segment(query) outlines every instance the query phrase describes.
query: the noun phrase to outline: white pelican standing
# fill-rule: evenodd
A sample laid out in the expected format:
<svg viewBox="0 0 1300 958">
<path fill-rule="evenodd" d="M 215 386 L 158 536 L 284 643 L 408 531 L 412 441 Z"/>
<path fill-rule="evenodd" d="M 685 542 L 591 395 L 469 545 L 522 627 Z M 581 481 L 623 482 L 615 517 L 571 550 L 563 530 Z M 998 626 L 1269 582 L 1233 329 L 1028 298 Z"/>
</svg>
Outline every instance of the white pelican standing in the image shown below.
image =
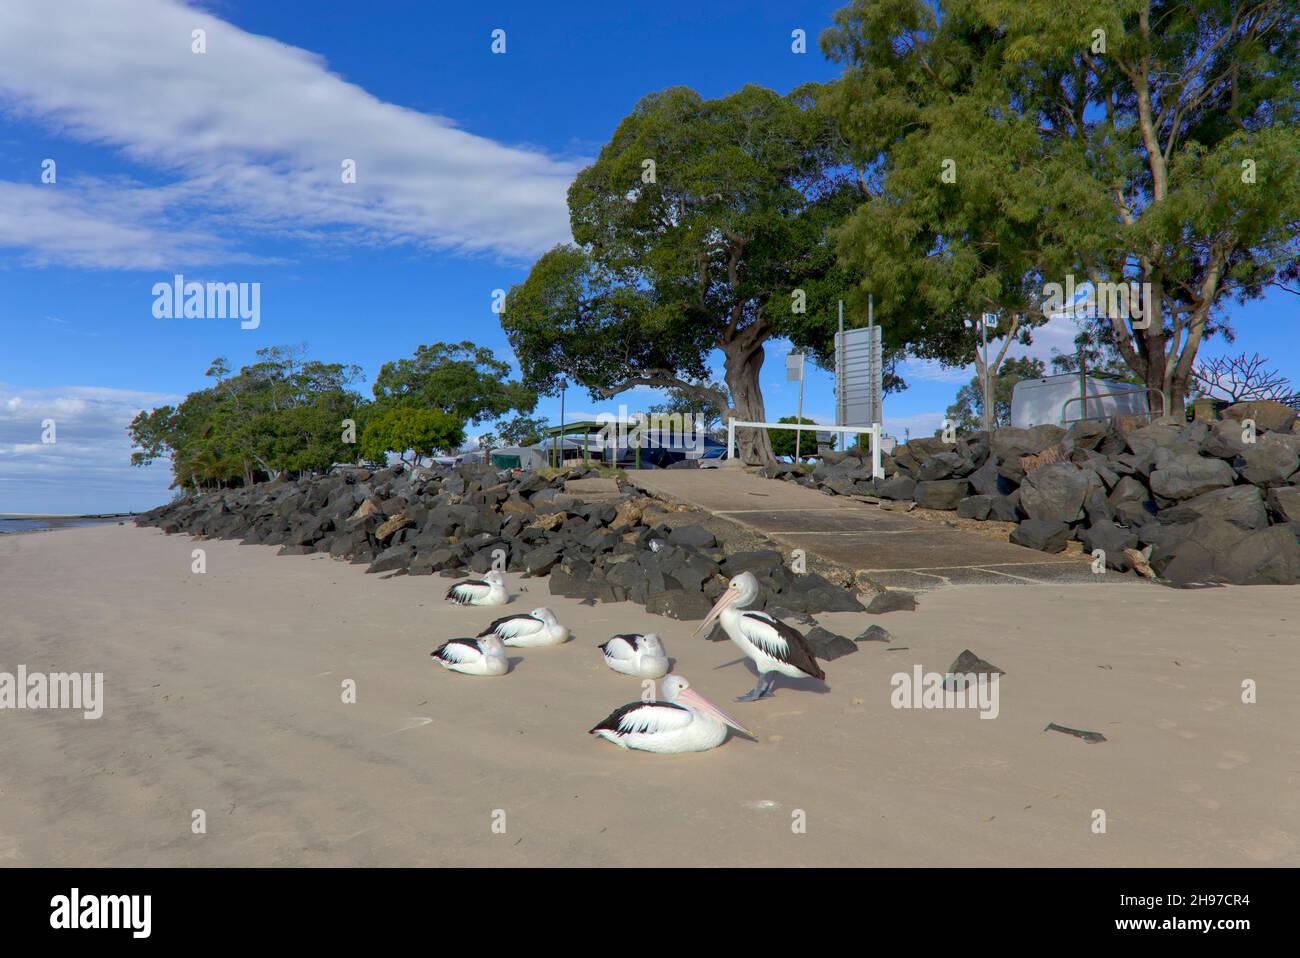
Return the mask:
<svg viewBox="0 0 1300 958">
<path fill-rule="evenodd" d="M 660 678 L 668 674 L 669 662 L 657 634 L 619 634 L 600 646 L 605 664 L 614 671 L 640 678 Z"/>
<path fill-rule="evenodd" d="M 471 675 L 494 676 L 505 675 L 509 668 L 504 645 L 498 636 L 479 638 L 454 638 L 431 653 L 431 657 L 443 668 Z"/>
<path fill-rule="evenodd" d="M 809 677 L 824 680 L 825 676 L 804 636 L 796 630 L 765 612 L 743 610 L 759 596 L 759 585 L 755 576 L 747 571 L 734 576 L 695 634 L 702 634 L 715 620 L 720 619 L 722 627 L 735 644 L 756 664 L 760 679 L 750 692 L 737 698 L 737 701 L 751 701 L 770 696 L 778 673 L 791 677 Z"/>
<path fill-rule="evenodd" d="M 451 586 L 446 595 L 447 599 L 462 605 L 471 605 L 492 606 L 506 604 L 507 596 L 504 573 L 497 571 L 490 571 L 481 579 L 468 579 Z"/>
<path fill-rule="evenodd" d="M 661 688 L 663 701 L 630 703 L 619 708 L 589 731 L 622 747 L 667 754 L 708 750 L 717 747 L 726 739 L 728 726 L 748 735 L 752 734 L 737 722 L 691 689 L 685 677 L 674 675 L 664 679 Z"/>
<path fill-rule="evenodd" d="M 560 624 L 552 610 L 543 607 L 528 613 L 521 613 L 500 618 L 492 622 L 478 637 L 495 635 L 501 638 L 506 646 L 517 647 L 538 647 L 562 644 L 570 637 L 568 628 Z"/>
</svg>

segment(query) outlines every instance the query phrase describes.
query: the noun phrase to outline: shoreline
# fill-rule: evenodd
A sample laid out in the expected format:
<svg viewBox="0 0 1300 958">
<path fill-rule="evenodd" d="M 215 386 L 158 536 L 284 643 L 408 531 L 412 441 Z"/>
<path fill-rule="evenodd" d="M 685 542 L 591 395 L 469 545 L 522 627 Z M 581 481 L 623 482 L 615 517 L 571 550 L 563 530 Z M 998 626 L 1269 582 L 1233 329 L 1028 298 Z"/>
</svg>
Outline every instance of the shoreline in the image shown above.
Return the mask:
<svg viewBox="0 0 1300 958">
<path fill-rule="evenodd" d="M 924 595 L 913 612 L 823 614 L 817 621 L 842 634 L 878 623 L 894 637 L 825 664 L 828 683 L 783 684 L 763 703 L 731 703 L 755 681 L 732 644 L 691 637 L 696 623 L 656 616 L 629 602 L 594 604 L 549 594 L 547 579 L 507 574 L 512 600 L 504 609 L 450 606 L 442 597 L 452 578 L 366 575 L 363 567 L 320 554 L 278 556 L 274 547 L 94 524 L 53 536 L 0 539 L 0 604 L 11 665 L 105 674 L 103 719 L 56 712 L 0 711 L 0 865 L 124 866 L 375 865 L 638 865 L 667 858 L 681 865 L 1279 866 L 1300 864 L 1299 700 L 1278 689 L 1294 658 L 1300 589 L 1274 585 L 1170 593 L 1132 582 L 1107 588 L 1103 613 L 1095 586 L 956 586 Z M 614 707 L 638 699 L 641 685 L 604 667 L 595 645 L 626 630 L 659 632 L 676 671 L 756 733 L 697 755 L 665 756 L 620 750 L 586 733 Z M 476 679 L 432 668 L 427 654 L 449 637 L 474 634 L 497 616 L 543 605 L 553 608 L 575 637 L 556 649 L 509 649 L 509 675 Z M 999 715 L 991 722 L 970 709 L 899 709 L 890 704 L 892 674 L 942 670 L 965 648 L 1003 670 Z M 1048 723 L 1103 733 L 1099 744 L 1044 730 Z M 1258 704 L 1240 702 L 1245 678 L 1260 684 Z M 191 833 L 193 810 L 207 811 L 208 835 Z M 206 573 L 193 573 L 194 550 L 205 550 Z M 355 704 L 339 697 L 346 681 L 355 682 Z M 806 813 L 806 832 L 790 828 L 796 811 Z M 1093 830 L 1098 808 L 1107 814 L 1106 833 Z M 32 601 L 58 582 L 57 601 Z M 497 809 L 505 812 L 505 835 L 492 828 Z"/>
</svg>

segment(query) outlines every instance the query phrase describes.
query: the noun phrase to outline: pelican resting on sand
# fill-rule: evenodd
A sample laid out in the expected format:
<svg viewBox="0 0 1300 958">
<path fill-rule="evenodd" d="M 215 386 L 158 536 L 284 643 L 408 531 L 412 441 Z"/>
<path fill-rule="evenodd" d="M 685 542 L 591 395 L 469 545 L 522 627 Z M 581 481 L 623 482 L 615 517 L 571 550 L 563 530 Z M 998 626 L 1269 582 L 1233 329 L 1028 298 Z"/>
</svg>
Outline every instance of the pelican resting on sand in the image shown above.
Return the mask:
<svg viewBox="0 0 1300 958">
<path fill-rule="evenodd" d="M 605 664 L 612 670 L 635 677 L 656 679 L 667 675 L 669 663 L 661 642 L 657 634 L 619 634 L 600 646 Z"/>
<path fill-rule="evenodd" d="M 595 734 L 621 747 L 667 754 L 709 750 L 718 746 L 726 739 L 728 726 L 748 735 L 752 735 L 743 726 L 692 690 L 684 677 L 673 675 L 664 679 L 661 687 L 662 701 L 630 703 L 619 708 L 590 730 L 590 734 Z"/>
<path fill-rule="evenodd" d="M 504 645 L 498 636 L 476 638 L 454 638 L 430 654 L 442 668 L 471 675 L 492 676 L 505 675 L 509 668 Z"/>
<path fill-rule="evenodd" d="M 506 589 L 504 572 L 490 571 L 484 575 L 482 579 L 468 579 L 451 586 L 446 595 L 447 599 L 461 605 L 495 606 L 505 604 L 508 598 Z"/>
</svg>

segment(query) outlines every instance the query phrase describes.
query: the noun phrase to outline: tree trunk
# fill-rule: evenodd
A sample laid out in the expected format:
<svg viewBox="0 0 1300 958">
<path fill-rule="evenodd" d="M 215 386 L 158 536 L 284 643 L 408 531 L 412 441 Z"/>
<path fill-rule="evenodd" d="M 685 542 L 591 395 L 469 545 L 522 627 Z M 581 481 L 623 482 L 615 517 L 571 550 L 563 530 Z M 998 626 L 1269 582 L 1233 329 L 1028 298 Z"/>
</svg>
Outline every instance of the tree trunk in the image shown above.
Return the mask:
<svg viewBox="0 0 1300 958">
<path fill-rule="evenodd" d="M 762 342 L 752 345 L 733 340 L 722 347 L 725 359 L 725 379 L 730 392 L 733 405 L 728 413 L 738 419 L 752 421 L 765 421 L 766 417 L 759 377 L 764 358 Z M 736 443 L 741 461 L 748 465 L 762 465 L 775 460 L 768 431 L 764 429 L 742 428 L 736 430 Z"/>
</svg>

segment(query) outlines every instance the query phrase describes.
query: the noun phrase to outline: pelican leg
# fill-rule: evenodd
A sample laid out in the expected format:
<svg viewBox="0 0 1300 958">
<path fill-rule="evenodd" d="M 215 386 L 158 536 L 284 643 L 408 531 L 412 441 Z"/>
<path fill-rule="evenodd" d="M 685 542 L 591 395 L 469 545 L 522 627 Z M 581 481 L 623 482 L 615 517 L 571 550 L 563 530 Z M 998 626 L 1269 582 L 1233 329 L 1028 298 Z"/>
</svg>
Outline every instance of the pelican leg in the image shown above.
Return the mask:
<svg viewBox="0 0 1300 958">
<path fill-rule="evenodd" d="M 761 674 L 757 683 L 751 691 L 737 698 L 736 701 L 753 701 L 771 696 L 776 679 L 777 673 L 774 671 Z"/>
</svg>

